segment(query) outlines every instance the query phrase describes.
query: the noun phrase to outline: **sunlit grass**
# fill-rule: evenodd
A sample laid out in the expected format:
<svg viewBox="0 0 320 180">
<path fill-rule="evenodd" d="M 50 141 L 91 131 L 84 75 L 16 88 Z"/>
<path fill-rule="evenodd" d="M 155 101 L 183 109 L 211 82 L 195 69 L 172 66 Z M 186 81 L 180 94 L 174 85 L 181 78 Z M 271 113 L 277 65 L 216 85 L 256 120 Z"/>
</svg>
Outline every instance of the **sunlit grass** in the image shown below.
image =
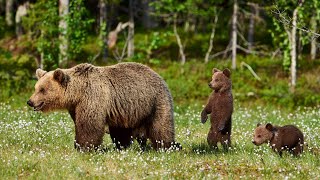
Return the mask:
<svg viewBox="0 0 320 180">
<path fill-rule="evenodd" d="M 73 149 L 74 131 L 73 121 L 66 112 L 56 112 L 48 114 L 37 113 L 26 107 L 14 107 L 7 103 L 0 103 L 0 179 L 88 179 L 102 178 L 107 179 L 165 179 L 169 178 L 186 179 L 237 178 L 253 179 L 257 178 L 306 179 L 317 179 L 320 175 L 320 165 L 319 150 L 320 142 L 319 131 L 320 123 L 319 119 L 320 115 L 319 107 L 311 108 L 299 108 L 295 111 L 265 107 L 245 108 L 236 103 L 233 119 L 232 134 L 232 146 L 227 153 L 221 149 L 217 150 L 210 149 L 205 140 L 211 123 L 201 124 L 200 119 L 201 105 L 192 105 L 185 108 L 175 107 L 176 139 L 183 146 L 183 150 L 170 152 L 158 152 L 148 148 L 146 152 L 141 152 L 136 142 L 128 149 L 120 152 L 114 149 L 111 141 L 108 135 L 105 136 L 103 146 L 107 152 L 80 153 Z M 296 158 L 287 153 L 281 158 L 266 145 L 257 147 L 251 143 L 254 128 L 258 122 L 264 123 L 269 122 L 279 125 L 294 124 L 303 131 L 308 145 L 301 157 Z"/>
</svg>

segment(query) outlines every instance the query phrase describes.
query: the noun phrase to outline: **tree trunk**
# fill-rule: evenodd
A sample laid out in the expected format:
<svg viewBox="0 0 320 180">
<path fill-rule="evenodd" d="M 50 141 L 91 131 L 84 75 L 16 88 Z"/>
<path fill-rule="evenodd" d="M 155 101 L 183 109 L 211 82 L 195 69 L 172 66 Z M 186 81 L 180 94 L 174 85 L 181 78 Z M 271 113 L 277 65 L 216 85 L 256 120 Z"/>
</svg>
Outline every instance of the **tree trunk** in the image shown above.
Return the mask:
<svg viewBox="0 0 320 180">
<path fill-rule="evenodd" d="M 311 60 L 315 60 L 317 52 L 317 38 L 314 36 L 313 35 L 311 42 L 311 48 L 310 52 Z M 313 14 L 312 18 L 311 19 L 311 25 L 312 31 L 316 32 L 317 28 L 316 14 Z"/>
<path fill-rule="evenodd" d="M 157 26 L 156 21 L 152 18 L 151 14 L 154 13 L 154 7 L 150 6 L 149 3 L 150 5 L 150 0 L 142 0 L 143 12 L 143 22 L 142 20 L 143 27 L 150 29 L 148 28 L 153 28 Z"/>
<path fill-rule="evenodd" d="M 133 0 L 129 0 L 129 18 L 130 26 L 128 26 L 128 39 L 127 56 L 128 58 L 132 57 L 134 54 L 134 14 L 133 10 L 134 12 L 134 7 Z"/>
<path fill-rule="evenodd" d="M 100 35 L 99 33 L 100 40 L 102 44 L 101 48 L 102 56 L 103 61 L 105 61 L 105 63 L 108 56 L 108 51 L 106 47 L 107 45 L 106 29 L 107 23 L 107 14 L 106 1 L 104 0 L 100 0 L 99 3 L 99 16 L 100 14 L 99 20 L 100 32 L 99 30 Z"/>
<path fill-rule="evenodd" d="M 7 1 L 3 0 L 0 0 L 0 14 L 4 13 L 6 8 L 5 9 L 6 4 L 4 3 Z"/>
<path fill-rule="evenodd" d="M 181 41 L 180 37 L 177 31 L 177 27 L 176 23 L 177 19 L 177 15 L 175 12 L 173 21 L 173 28 L 175 37 L 176 37 L 179 48 L 179 52 L 181 57 L 181 64 L 185 64 L 186 60 L 186 58 L 184 52 L 184 48 Z"/>
<path fill-rule="evenodd" d="M 69 0 L 59 0 L 59 14 L 60 18 L 59 27 L 61 29 L 60 36 L 60 45 L 59 47 L 60 51 L 60 55 L 59 64 L 64 63 L 65 65 L 68 59 L 67 56 L 68 45 L 67 34 L 67 28 L 66 16 L 68 15 L 69 11 Z"/>
<path fill-rule="evenodd" d="M 7 25 L 10 26 L 14 25 L 13 24 L 13 14 L 14 14 L 13 10 L 14 4 L 14 0 L 6 0 L 6 17 L 5 17 Z"/>
<path fill-rule="evenodd" d="M 218 15 L 216 15 L 214 19 L 214 21 L 212 25 L 212 29 L 210 37 L 209 47 L 205 57 L 205 63 L 208 63 L 210 54 L 212 50 L 213 46 L 213 40 L 215 35 L 215 31 L 218 19 Z"/>
<path fill-rule="evenodd" d="M 22 18 L 27 15 L 29 7 L 29 3 L 28 1 L 23 4 L 19 5 L 16 11 L 15 20 L 16 35 L 19 39 L 21 36 L 24 32 L 22 25 Z"/>
<path fill-rule="evenodd" d="M 233 10 L 232 23 L 232 69 L 236 69 L 236 63 L 237 47 L 237 21 L 238 7 L 237 0 L 234 0 Z"/>
<path fill-rule="evenodd" d="M 291 93 L 294 93 L 295 91 L 297 76 L 296 78 L 297 72 L 297 68 L 296 70 L 297 62 L 297 47 L 297 22 L 299 7 L 301 7 L 304 1 L 305 0 L 301 0 L 300 2 L 299 0 L 299 6 L 294 9 L 292 19 L 292 26 L 291 35 L 288 37 L 291 39 L 290 42 L 291 43 L 290 45 L 291 65 L 290 69 L 291 73 L 291 77 L 290 90 Z"/>
<path fill-rule="evenodd" d="M 255 19 L 258 14 L 258 9 L 257 7 L 258 5 L 254 3 L 250 3 L 249 5 L 251 6 L 251 12 L 249 25 L 248 36 L 248 48 L 249 52 L 252 51 L 253 44 L 254 40 L 254 35 L 255 23 Z"/>
</svg>

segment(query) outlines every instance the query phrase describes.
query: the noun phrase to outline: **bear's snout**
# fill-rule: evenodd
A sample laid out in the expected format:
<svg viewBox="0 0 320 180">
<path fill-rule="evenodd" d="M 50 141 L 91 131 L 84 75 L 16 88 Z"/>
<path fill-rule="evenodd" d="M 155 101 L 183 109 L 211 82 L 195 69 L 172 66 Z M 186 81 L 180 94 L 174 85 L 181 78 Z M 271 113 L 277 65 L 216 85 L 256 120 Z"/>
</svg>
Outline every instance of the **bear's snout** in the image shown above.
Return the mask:
<svg viewBox="0 0 320 180">
<path fill-rule="evenodd" d="M 208 83 L 208 85 L 211 89 L 212 87 L 211 83 Z"/>
<path fill-rule="evenodd" d="M 251 142 L 255 145 L 257 145 L 257 144 L 254 140 Z"/>
<path fill-rule="evenodd" d="M 30 100 L 28 100 L 27 103 L 30 107 L 34 107 L 34 103 Z"/>
</svg>

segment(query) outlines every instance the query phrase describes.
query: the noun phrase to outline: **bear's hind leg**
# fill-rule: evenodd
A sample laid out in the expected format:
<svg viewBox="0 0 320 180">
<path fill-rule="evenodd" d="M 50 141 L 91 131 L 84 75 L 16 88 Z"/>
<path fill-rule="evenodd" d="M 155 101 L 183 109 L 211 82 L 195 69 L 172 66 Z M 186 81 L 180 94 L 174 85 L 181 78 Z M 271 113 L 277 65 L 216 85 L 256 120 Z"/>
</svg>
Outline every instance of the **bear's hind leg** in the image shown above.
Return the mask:
<svg viewBox="0 0 320 180">
<path fill-rule="evenodd" d="M 300 145 L 300 144 L 296 145 L 292 150 L 292 153 L 295 157 L 296 156 L 300 155 L 303 151 L 303 144 Z"/>
<path fill-rule="evenodd" d="M 210 147 L 211 148 L 216 149 L 218 148 L 217 143 L 218 141 L 217 136 L 217 132 L 214 132 L 214 131 L 210 129 L 210 130 L 207 137 L 207 141 Z"/>
<path fill-rule="evenodd" d="M 128 128 L 123 128 L 109 127 L 110 136 L 113 142 L 116 146 L 116 148 L 120 150 L 129 147 L 132 143 L 133 139 L 132 138 L 132 129 Z"/>
<path fill-rule="evenodd" d="M 141 151 L 145 151 L 146 150 L 147 140 L 145 137 L 138 137 L 136 138 L 138 143 L 139 143 Z"/>
<path fill-rule="evenodd" d="M 228 131 L 226 135 L 222 135 L 221 142 L 222 145 L 224 150 L 227 151 L 229 150 L 229 147 L 231 147 L 231 141 L 230 134 L 228 134 Z"/>
<path fill-rule="evenodd" d="M 146 128 L 148 137 L 151 140 L 153 148 L 158 150 L 159 149 L 163 148 L 165 149 L 169 149 L 172 145 L 176 145 L 175 141 L 174 143 L 174 138 L 175 134 L 174 129 L 173 114 L 168 107 L 169 106 L 159 106 L 161 105 L 157 106 L 157 109 L 154 114 L 154 117 Z"/>
</svg>

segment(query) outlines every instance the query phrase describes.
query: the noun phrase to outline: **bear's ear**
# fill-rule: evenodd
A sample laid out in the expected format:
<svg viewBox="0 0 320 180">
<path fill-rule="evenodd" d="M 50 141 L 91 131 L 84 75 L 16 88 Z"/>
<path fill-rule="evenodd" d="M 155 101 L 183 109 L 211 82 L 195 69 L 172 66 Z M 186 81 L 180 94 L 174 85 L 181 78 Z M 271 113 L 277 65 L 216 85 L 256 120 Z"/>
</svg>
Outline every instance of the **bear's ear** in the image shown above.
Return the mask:
<svg viewBox="0 0 320 180">
<path fill-rule="evenodd" d="M 231 73 L 229 69 L 227 68 L 223 70 L 223 74 L 229 78 L 230 78 Z"/>
<path fill-rule="evenodd" d="M 61 84 L 62 86 L 66 86 L 69 80 L 69 76 L 62 71 L 61 69 L 57 69 L 56 71 L 55 69 L 53 76 L 54 80 L 55 80 Z"/>
<path fill-rule="evenodd" d="M 212 74 L 213 74 L 220 71 L 219 69 L 215 68 L 212 69 Z"/>
<path fill-rule="evenodd" d="M 266 129 L 270 131 L 274 130 L 273 129 L 273 128 L 272 124 L 268 123 L 267 125 L 266 123 Z"/>
<path fill-rule="evenodd" d="M 47 72 L 48 71 L 45 71 L 39 68 L 39 69 L 36 70 L 36 75 L 37 79 L 39 79 L 44 76 Z"/>
<path fill-rule="evenodd" d="M 257 127 L 259 127 L 261 124 L 262 123 L 257 123 Z"/>
</svg>

